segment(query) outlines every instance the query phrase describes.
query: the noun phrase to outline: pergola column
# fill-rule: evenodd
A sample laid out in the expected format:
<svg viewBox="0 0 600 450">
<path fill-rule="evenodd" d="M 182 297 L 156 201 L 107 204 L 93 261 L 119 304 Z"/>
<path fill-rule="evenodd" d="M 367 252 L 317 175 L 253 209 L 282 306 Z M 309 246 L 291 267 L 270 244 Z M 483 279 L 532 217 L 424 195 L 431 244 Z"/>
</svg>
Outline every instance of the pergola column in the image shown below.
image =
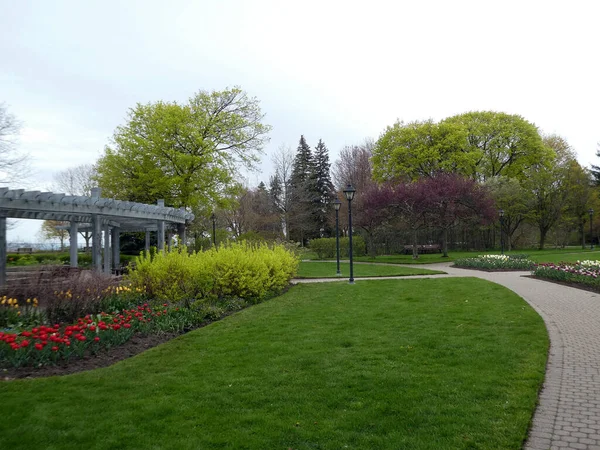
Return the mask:
<svg viewBox="0 0 600 450">
<path fill-rule="evenodd" d="M 149 252 L 150 248 L 150 230 L 145 230 L 145 251 L 148 252 Z"/>
<path fill-rule="evenodd" d="M 185 247 L 186 243 L 186 227 L 184 223 L 181 223 L 177 224 L 177 233 L 179 237 L 180 245 Z"/>
<path fill-rule="evenodd" d="M 103 254 L 104 258 L 104 273 L 109 274 L 111 273 L 111 261 L 110 234 L 110 230 L 107 222 L 104 226 L 104 250 Z"/>
<path fill-rule="evenodd" d="M 120 265 L 120 227 L 113 227 L 111 231 L 111 236 L 112 258 L 112 263 L 113 268 L 117 269 Z"/>
<path fill-rule="evenodd" d="M 157 236 L 157 247 L 159 251 L 163 251 L 164 253 L 165 233 L 165 222 L 162 220 L 158 220 L 157 223 L 158 227 Z M 164 207 L 164 199 L 159 199 L 156 204 L 160 207 Z"/>
<path fill-rule="evenodd" d="M 70 236 L 70 267 L 78 267 L 78 223 L 74 221 L 70 221 L 70 228 L 69 232 Z"/>
<path fill-rule="evenodd" d="M 167 239 L 167 251 L 171 252 L 172 238 L 173 234 L 171 229 L 168 229 L 166 233 Z"/>
<path fill-rule="evenodd" d="M 6 234 L 6 216 L 0 212 L 0 286 L 5 286 L 7 281 L 6 268 L 7 249 Z"/>
<path fill-rule="evenodd" d="M 98 214 L 91 214 L 92 236 L 92 268 L 99 272 L 102 270 L 101 239 L 101 227 L 100 218 Z M 98 201 L 100 198 L 100 188 L 91 188 L 91 199 Z"/>
<path fill-rule="evenodd" d="M 101 230 L 100 217 L 96 214 L 92 214 L 91 218 L 92 230 L 92 266 L 94 270 L 98 271 L 102 270 L 101 240 Z"/>
</svg>

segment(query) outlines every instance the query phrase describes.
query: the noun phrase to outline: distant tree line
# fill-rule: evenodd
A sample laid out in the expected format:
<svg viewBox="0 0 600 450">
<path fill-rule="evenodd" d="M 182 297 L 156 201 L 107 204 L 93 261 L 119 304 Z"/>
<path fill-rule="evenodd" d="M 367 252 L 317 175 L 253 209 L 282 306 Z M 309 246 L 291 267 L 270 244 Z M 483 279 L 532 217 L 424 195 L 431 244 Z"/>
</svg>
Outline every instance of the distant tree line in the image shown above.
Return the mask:
<svg viewBox="0 0 600 450">
<path fill-rule="evenodd" d="M 502 234 L 507 248 L 534 246 L 584 244 L 598 240 L 600 164 L 586 169 L 577 162 L 574 150 L 562 136 L 544 133 L 521 116 L 491 111 L 473 111 L 436 121 L 396 122 L 384 130 L 378 139 L 344 147 L 332 165 L 324 139 L 319 139 L 313 148 L 302 135 L 294 152 L 284 144 L 273 154 L 274 174 L 255 188 L 242 184 L 241 169 L 253 169 L 259 161 L 270 131 L 257 100 L 238 87 L 218 91 L 200 91 L 184 103 L 160 101 L 131 107 L 126 122 L 117 128 L 99 161 L 57 173 L 54 189 L 74 195 L 87 195 L 92 186 L 101 186 L 103 195 L 123 200 L 153 203 L 160 197 L 169 206 L 186 208 L 197 216 L 188 233 L 198 242 L 211 241 L 213 216 L 221 239 L 286 239 L 306 246 L 312 239 L 335 236 L 333 200 L 341 199 L 340 234 L 347 234 L 346 202 L 341 191 L 350 183 L 358 190 L 353 204 L 355 232 L 364 236 L 370 254 L 403 251 L 406 245 L 436 243 L 446 250 L 457 248 L 497 249 Z M 16 152 L 15 142 L 20 123 L 0 103 L 0 181 L 10 182 L 27 170 L 27 156 Z M 46 226 L 44 233 L 50 237 L 56 227 Z"/>
</svg>

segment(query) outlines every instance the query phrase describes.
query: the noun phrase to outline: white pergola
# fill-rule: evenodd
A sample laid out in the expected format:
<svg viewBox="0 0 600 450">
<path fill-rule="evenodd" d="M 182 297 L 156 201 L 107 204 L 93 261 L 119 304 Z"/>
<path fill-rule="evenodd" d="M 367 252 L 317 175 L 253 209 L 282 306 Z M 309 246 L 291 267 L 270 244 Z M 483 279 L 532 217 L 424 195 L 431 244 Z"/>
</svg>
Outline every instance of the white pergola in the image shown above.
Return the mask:
<svg viewBox="0 0 600 450">
<path fill-rule="evenodd" d="M 6 284 L 6 218 L 13 218 L 64 221 L 70 223 L 68 227 L 70 234 L 70 265 L 77 268 L 77 239 L 78 231 L 88 230 L 92 232 L 92 265 L 94 270 L 108 272 L 120 265 L 119 254 L 119 236 L 121 232 L 142 231 L 146 232 L 146 250 L 150 245 L 150 231 L 157 231 L 158 250 L 164 250 L 166 232 L 176 231 L 182 242 L 186 242 L 185 233 L 186 223 L 194 219 L 194 215 L 182 208 L 178 209 L 164 206 L 164 200 L 158 200 L 156 205 L 122 201 L 100 197 L 100 188 L 94 188 L 90 197 L 84 196 L 71 196 L 60 193 L 33 191 L 26 191 L 22 189 L 12 190 L 6 187 L 0 187 L 0 286 Z M 104 259 L 102 253 L 102 234 L 104 234 Z"/>
</svg>

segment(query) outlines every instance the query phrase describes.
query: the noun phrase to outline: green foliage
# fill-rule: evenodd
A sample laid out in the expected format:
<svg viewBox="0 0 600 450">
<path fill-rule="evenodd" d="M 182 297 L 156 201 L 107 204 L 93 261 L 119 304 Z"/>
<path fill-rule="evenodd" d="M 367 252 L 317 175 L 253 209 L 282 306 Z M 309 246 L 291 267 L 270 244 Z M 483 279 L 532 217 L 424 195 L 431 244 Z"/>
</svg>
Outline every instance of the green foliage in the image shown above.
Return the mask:
<svg viewBox="0 0 600 450">
<path fill-rule="evenodd" d="M 465 175 L 475 163 L 476 156 L 464 151 L 464 145 L 466 141 L 466 131 L 461 127 L 455 124 L 445 123 L 436 123 L 429 121 L 404 123 L 399 121 L 386 129 L 377 142 L 373 154 L 373 176 L 379 180 L 390 180 L 408 178 L 414 180 L 424 176 L 430 176 L 439 172 L 457 172 Z"/>
<path fill-rule="evenodd" d="M 501 175 L 522 179 L 526 168 L 551 156 L 544 145 L 536 127 L 518 115 L 511 115 L 498 112 L 480 111 L 466 113 L 448 118 L 438 123 L 431 121 L 405 123 L 398 122 L 384 131 L 377 142 L 373 154 L 373 173 L 375 178 L 382 181 L 408 178 L 413 180 L 440 172 L 452 172 L 475 179 L 484 180 Z"/>
<path fill-rule="evenodd" d="M 318 238 L 318 239 L 311 239 L 309 248 L 317 254 L 318 259 L 336 258 L 336 238 Z M 353 256 L 361 257 L 366 255 L 366 245 L 362 236 L 356 235 L 353 238 Z M 346 258 L 349 257 L 349 237 L 340 237 L 340 257 Z"/>
<path fill-rule="evenodd" d="M 277 292 L 286 287 L 297 271 L 298 259 L 281 245 L 241 242 L 223 245 L 217 249 L 212 248 L 204 252 L 193 252 L 189 254 L 185 248 L 175 249 L 170 252 L 152 254 L 147 252 L 136 259 L 136 269 L 127 276 L 133 287 L 144 289 L 150 297 L 162 300 L 187 301 L 228 297 L 236 297 L 248 300 L 261 299 L 273 292 Z"/>
<path fill-rule="evenodd" d="M 469 258 L 457 259 L 454 264 L 455 266 L 463 268 L 470 268 L 482 270 L 496 271 L 511 270 L 530 270 L 534 268 L 536 264 L 529 259 L 527 255 L 493 255 L 480 255 L 474 258 Z"/>
<path fill-rule="evenodd" d="M 225 186 L 231 183 L 235 175 L 237 165 L 252 167 L 258 160 L 258 156 L 266 142 L 270 126 L 261 123 L 263 116 L 257 99 L 248 97 L 239 87 L 220 91 L 200 91 L 185 104 L 161 101 L 144 105 L 140 103 L 130 110 L 127 123 L 117 128 L 113 137 L 113 144 L 106 147 L 104 156 L 97 162 L 98 181 L 106 196 L 124 200 L 153 203 L 158 199 L 165 199 L 165 204 L 176 207 L 193 207 L 212 204 L 218 200 Z"/>
</svg>

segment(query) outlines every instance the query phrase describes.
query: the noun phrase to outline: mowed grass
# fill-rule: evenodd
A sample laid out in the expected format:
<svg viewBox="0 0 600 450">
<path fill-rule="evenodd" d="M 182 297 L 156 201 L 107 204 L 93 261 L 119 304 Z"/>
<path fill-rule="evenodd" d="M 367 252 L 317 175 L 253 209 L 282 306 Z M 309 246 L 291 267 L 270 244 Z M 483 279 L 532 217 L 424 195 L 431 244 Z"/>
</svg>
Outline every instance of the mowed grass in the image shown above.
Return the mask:
<svg viewBox="0 0 600 450">
<path fill-rule="evenodd" d="M 353 267 L 354 278 L 367 277 L 400 276 L 421 275 L 441 274 L 446 273 L 442 271 L 396 266 L 390 266 L 360 263 L 355 263 Z M 303 261 L 299 263 L 298 278 L 337 278 L 337 262 L 311 262 Z M 340 263 L 340 267 L 341 277 L 349 277 L 350 271 L 350 267 L 349 263 Z"/>
<path fill-rule="evenodd" d="M 543 250 L 533 249 L 522 249 L 505 252 L 506 256 L 516 254 L 520 255 L 525 254 L 532 260 L 539 263 L 548 262 L 558 263 L 559 262 L 575 262 L 579 260 L 593 259 L 592 260 L 600 259 L 600 249 L 589 250 L 578 247 L 571 247 L 562 249 L 547 249 Z M 371 262 L 395 264 L 427 264 L 456 261 L 456 259 L 477 257 L 478 255 L 491 254 L 500 254 L 500 251 L 450 251 L 447 258 L 442 257 L 442 253 L 419 255 L 418 259 L 412 259 L 412 255 L 383 255 L 372 258 L 367 256 L 355 258 L 355 261 Z"/>
<path fill-rule="evenodd" d="M 5 449 L 308 449 L 520 449 L 531 418 L 544 371 L 548 342 L 542 319 L 519 297 L 499 285 L 473 278 L 450 279 L 364 280 L 351 285 L 345 282 L 295 286 L 284 295 L 187 334 L 108 368 L 57 378 L 0 382 L 3 417 L 0 423 L 0 448 Z"/>
</svg>

